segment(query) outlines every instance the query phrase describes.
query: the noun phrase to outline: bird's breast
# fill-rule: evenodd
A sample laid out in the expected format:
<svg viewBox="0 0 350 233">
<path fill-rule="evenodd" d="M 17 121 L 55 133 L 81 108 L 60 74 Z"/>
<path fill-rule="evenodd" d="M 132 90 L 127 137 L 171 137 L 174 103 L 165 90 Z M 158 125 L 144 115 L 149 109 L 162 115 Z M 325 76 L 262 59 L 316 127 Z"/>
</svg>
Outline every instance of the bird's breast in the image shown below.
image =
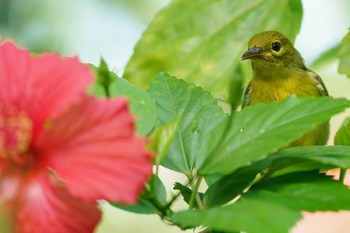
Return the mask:
<svg viewBox="0 0 350 233">
<path fill-rule="evenodd" d="M 273 80 L 270 80 L 255 78 L 251 81 L 251 86 L 252 90 L 250 94 L 250 105 L 254 105 L 258 103 L 262 103 L 274 101 L 279 101 L 284 99 L 291 95 L 302 96 L 318 96 L 320 95 L 316 85 L 313 80 L 306 77 L 291 77 L 289 78 L 285 78 Z"/>
</svg>

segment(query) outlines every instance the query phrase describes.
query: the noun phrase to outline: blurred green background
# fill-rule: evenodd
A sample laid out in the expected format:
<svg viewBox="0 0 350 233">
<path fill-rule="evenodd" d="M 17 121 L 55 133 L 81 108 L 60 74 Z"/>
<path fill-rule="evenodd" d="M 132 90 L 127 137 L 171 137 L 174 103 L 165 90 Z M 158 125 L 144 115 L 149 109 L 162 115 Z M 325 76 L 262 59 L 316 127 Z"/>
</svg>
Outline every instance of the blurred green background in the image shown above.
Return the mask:
<svg viewBox="0 0 350 233">
<path fill-rule="evenodd" d="M 10 39 L 34 52 L 40 52 L 55 51 L 65 56 L 78 55 L 83 62 L 97 64 L 102 55 L 112 70 L 121 75 L 126 64 L 133 52 L 133 48 L 147 26 L 157 12 L 171 0 L 49 0 L 45 1 L 33 0 L 0 0 L 0 38 L 5 39 Z M 304 16 L 300 33 L 296 40 L 296 48 L 300 51 L 308 67 L 322 53 L 338 43 L 347 32 L 350 22 L 350 0 L 303 0 Z M 107 204 L 101 204 L 104 211 L 103 220 L 97 230 L 98 233 L 109 232 L 151 232 L 155 233 L 172 232 L 182 232 L 175 227 L 171 227 L 161 222 L 158 216 L 138 215 L 125 212 L 111 207 Z M 337 73 L 337 61 L 335 60 L 330 63 L 310 67 L 322 76 L 331 95 L 337 97 L 350 97 L 350 80 Z M 174 181 L 178 181 L 178 175 L 165 170 L 162 173 L 162 177 L 167 187 L 171 188 Z M 343 115 L 332 119 L 333 134 L 341 123 Z M 299 226 L 297 232 L 306 232 Z"/>
</svg>

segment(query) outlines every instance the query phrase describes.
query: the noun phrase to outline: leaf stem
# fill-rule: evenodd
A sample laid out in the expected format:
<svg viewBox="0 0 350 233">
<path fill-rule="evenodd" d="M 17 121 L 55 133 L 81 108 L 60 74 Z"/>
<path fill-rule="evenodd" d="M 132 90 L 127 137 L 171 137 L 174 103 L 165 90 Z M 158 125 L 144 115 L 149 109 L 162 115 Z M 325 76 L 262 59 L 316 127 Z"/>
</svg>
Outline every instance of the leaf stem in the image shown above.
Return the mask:
<svg viewBox="0 0 350 233">
<path fill-rule="evenodd" d="M 111 98 L 111 95 L 109 90 L 109 86 L 107 85 L 102 86 L 104 87 L 105 93 L 107 98 Z"/>
<path fill-rule="evenodd" d="M 189 207 L 190 209 L 193 208 L 195 201 L 200 209 L 204 209 L 204 206 L 199 196 L 198 191 L 200 185 L 203 177 L 202 176 L 198 176 L 196 181 L 192 189 L 192 191 L 189 203 Z"/>
<path fill-rule="evenodd" d="M 344 184 L 345 177 L 346 173 L 346 169 L 342 168 L 341 168 L 340 172 L 340 176 L 339 179 L 342 184 Z"/>
</svg>

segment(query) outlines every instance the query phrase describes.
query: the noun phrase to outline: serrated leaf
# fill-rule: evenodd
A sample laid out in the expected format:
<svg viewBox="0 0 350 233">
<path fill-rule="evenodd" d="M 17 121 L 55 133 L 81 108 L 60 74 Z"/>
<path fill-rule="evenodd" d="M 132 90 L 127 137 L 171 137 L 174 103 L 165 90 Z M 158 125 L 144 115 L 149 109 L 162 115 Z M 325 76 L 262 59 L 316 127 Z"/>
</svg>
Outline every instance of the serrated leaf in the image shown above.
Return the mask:
<svg viewBox="0 0 350 233">
<path fill-rule="evenodd" d="M 338 56 L 340 59 L 340 61 L 338 69 L 339 73 L 346 74 L 350 79 L 350 32 L 348 32 L 346 36 L 343 38 L 338 55 Z"/>
<path fill-rule="evenodd" d="M 216 100 L 207 92 L 200 88 L 164 73 L 162 73 L 153 81 L 149 91 L 150 94 L 156 102 L 157 116 L 160 125 L 166 124 L 180 115 L 182 115 L 176 135 L 167 155 L 164 159 L 162 164 L 169 168 L 189 175 L 196 165 L 197 161 L 205 160 L 207 154 L 208 148 L 215 146 L 220 139 L 220 135 L 224 128 L 224 124 L 227 116 L 217 104 Z"/>
<path fill-rule="evenodd" d="M 240 232 L 259 233 L 269 232 L 270 233 L 287 233 L 289 230 L 301 216 L 297 211 L 289 209 L 287 207 L 268 201 L 260 200 L 246 199 L 224 207 L 217 207 L 203 211 L 195 210 L 187 210 L 176 213 L 172 216 L 173 221 L 185 228 L 192 228 L 201 225 L 217 231 L 232 232 L 236 231 Z"/>
<path fill-rule="evenodd" d="M 130 109 L 132 113 L 136 116 L 136 133 L 139 135 L 147 135 L 153 128 L 156 120 L 155 105 L 154 100 L 150 97 L 148 93 L 133 85 L 126 80 L 118 77 L 115 73 L 108 71 L 107 66 L 103 63 L 101 63 L 103 67 L 97 68 L 91 65 L 91 70 L 95 72 L 96 78 L 95 85 L 91 87 L 89 91 L 93 94 L 97 96 L 104 97 L 111 97 L 122 96 L 127 97 L 130 105 Z"/>
<path fill-rule="evenodd" d="M 343 123 L 342 125 L 337 132 L 334 139 L 334 144 L 337 145 L 345 145 L 350 146 L 350 118 L 346 118 Z"/>
<path fill-rule="evenodd" d="M 234 71 L 241 63 L 240 57 L 246 49 L 249 38 L 258 32 L 266 30 L 276 30 L 285 34 L 293 41 L 299 30 L 302 17 L 302 6 L 300 0 L 257 0 L 245 1 L 219 0 L 176 0 L 159 12 L 149 26 L 136 46 L 134 52 L 125 69 L 124 77 L 142 88 L 147 88 L 155 75 L 162 71 L 166 71 L 204 88 L 222 99 L 227 99 L 228 93 L 228 87 Z"/>
<path fill-rule="evenodd" d="M 281 102 L 267 103 L 245 108 L 240 112 L 236 113 L 234 118 L 232 118 L 231 127 L 226 137 L 217 149 L 212 152 L 211 159 L 207 160 L 199 171 L 202 174 L 210 174 L 214 173 L 225 174 L 231 173 L 238 168 L 248 165 L 267 156 L 268 154 L 276 151 L 282 147 L 287 145 L 313 129 L 318 125 L 327 121 L 333 115 L 342 111 L 349 106 L 350 102 L 344 99 L 334 99 L 330 97 L 326 97 L 314 98 L 310 97 L 304 98 L 298 98 L 292 96 Z"/>
</svg>

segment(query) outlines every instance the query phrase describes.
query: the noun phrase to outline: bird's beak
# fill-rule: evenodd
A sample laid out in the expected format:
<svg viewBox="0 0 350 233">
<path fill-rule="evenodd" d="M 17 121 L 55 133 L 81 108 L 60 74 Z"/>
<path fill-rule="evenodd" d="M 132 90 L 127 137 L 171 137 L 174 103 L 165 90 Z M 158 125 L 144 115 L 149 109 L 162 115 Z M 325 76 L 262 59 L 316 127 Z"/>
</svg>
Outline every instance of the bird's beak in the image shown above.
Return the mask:
<svg viewBox="0 0 350 233">
<path fill-rule="evenodd" d="M 254 47 L 250 49 L 245 52 L 241 57 L 242 60 L 258 58 L 263 58 L 264 53 L 261 47 Z"/>
</svg>

